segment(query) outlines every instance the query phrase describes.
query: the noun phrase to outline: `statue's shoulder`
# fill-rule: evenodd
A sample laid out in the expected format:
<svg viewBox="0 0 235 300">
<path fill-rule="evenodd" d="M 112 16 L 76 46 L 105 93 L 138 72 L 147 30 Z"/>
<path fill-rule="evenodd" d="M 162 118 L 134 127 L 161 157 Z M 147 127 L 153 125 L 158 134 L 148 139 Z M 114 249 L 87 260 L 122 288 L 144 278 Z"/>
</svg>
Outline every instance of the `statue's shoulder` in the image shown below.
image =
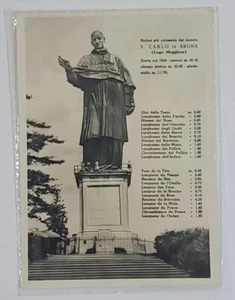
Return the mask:
<svg viewBox="0 0 235 300">
<path fill-rule="evenodd" d="M 119 56 L 113 53 L 109 53 L 111 57 L 112 57 L 117 60 L 120 60 Z"/>
<path fill-rule="evenodd" d="M 79 63 L 83 64 L 84 63 L 90 62 L 92 58 L 92 54 L 90 54 L 82 56 L 79 62 Z"/>
<path fill-rule="evenodd" d="M 85 55 L 81 57 L 79 61 L 75 67 L 76 68 L 88 68 L 92 63 L 92 54 L 87 54 L 89 55 Z"/>
<path fill-rule="evenodd" d="M 111 62 L 112 61 L 115 61 L 117 65 L 122 65 L 123 64 L 122 61 L 119 56 L 113 53 L 109 53 L 110 57 Z"/>
</svg>

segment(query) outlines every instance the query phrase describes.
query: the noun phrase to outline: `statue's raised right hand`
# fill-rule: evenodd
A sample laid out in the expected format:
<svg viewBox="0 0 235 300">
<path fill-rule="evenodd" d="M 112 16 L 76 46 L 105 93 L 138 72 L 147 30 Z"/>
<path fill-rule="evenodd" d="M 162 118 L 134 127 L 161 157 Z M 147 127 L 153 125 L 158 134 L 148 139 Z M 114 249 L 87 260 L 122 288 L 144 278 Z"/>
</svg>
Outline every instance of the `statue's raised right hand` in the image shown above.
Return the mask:
<svg viewBox="0 0 235 300">
<path fill-rule="evenodd" d="M 58 62 L 61 67 L 62 67 L 66 70 L 68 70 L 72 68 L 69 62 L 70 61 L 68 61 L 64 59 L 60 56 L 58 56 Z"/>
</svg>

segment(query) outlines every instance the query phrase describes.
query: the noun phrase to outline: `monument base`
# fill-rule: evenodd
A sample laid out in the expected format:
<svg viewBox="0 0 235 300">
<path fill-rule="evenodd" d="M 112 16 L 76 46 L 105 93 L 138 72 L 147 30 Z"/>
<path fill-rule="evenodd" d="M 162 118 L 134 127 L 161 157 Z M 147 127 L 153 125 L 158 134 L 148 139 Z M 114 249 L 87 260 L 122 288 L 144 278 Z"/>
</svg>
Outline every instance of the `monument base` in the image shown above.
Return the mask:
<svg viewBox="0 0 235 300">
<path fill-rule="evenodd" d="M 129 214 L 128 189 L 131 179 L 131 169 L 129 166 L 128 168 L 119 170 L 95 171 L 87 171 L 79 169 L 75 169 L 75 175 L 79 192 L 79 203 L 80 221 L 78 251 L 83 254 L 86 253 L 109 254 L 116 253 L 117 251 L 130 252 L 132 251 L 132 235 L 129 228 Z"/>
<path fill-rule="evenodd" d="M 101 231 L 89 233 L 90 238 L 86 233 L 80 235 L 78 247 L 78 254 L 104 254 L 127 253 L 133 253 L 133 245 L 132 236 L 131 232 L 116 232 L 100 230 Z M 91 238 L 90 234 L 94 234 Z"/>
</svg>

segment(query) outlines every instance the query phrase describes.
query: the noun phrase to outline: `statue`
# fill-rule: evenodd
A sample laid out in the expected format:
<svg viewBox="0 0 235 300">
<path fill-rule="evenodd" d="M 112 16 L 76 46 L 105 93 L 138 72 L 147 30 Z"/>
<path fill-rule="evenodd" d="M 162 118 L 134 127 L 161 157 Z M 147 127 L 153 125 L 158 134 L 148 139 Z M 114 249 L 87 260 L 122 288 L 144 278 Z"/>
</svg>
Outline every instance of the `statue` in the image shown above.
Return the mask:
<svg viewBox="0 0 235 300">
<path fill-rule="evenodd" d="M 77 88 L 81 89 L 84 93 L 83 119 L 80 140 L 80 145 L 83 146 L 83 164 L 90 164 L 94 170 L 121 169 L 122 165 L 123 147 L 124 143 L 128 141 L 128 137 L 126 119 L 126 115 L 132 114 L 135 108 L 133 95 L 134 95 L 135 86 L 128 71 L 118 56 L 109 53 L 104 46 L 105 38 L 102 32 L 98 31 L 94 31 L 91 35 L 91 43 L 94 48 L 90 54 L 83 56 L 75 67 L 71 67 L 70 62 L 59 56 L 58 61 L 61 67 L 65 69 L 68 82 Z"/>
</svg>

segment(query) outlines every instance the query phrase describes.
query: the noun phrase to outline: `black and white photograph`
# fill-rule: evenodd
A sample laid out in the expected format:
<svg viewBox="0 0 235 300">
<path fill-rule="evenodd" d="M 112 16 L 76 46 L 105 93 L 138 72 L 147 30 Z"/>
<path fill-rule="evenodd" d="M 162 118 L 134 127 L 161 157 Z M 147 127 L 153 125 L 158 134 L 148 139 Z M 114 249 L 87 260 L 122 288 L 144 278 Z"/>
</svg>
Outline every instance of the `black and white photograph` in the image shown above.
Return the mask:
<svg viewBox="0 0 235 300">
<path fill-rule="evenodd" d="M 98 286 L 108 281 L 110 285 L 123 284 L 127 285 L 214 284 L 218 284 L 220 276 L 219 230 L 217 215 L 217 203 L 218 199 L 215 152 L 216 146 L 214 71 L 214 11 L 211 7 L 198 9 L 101 11 L 19 13 L 17 28 L 17 58 L 19 121 L 20 125 L 20 165 L 21 243 L 21 288 L 74 287 L 85 284 L 94 284 Z"/>
</svg>

